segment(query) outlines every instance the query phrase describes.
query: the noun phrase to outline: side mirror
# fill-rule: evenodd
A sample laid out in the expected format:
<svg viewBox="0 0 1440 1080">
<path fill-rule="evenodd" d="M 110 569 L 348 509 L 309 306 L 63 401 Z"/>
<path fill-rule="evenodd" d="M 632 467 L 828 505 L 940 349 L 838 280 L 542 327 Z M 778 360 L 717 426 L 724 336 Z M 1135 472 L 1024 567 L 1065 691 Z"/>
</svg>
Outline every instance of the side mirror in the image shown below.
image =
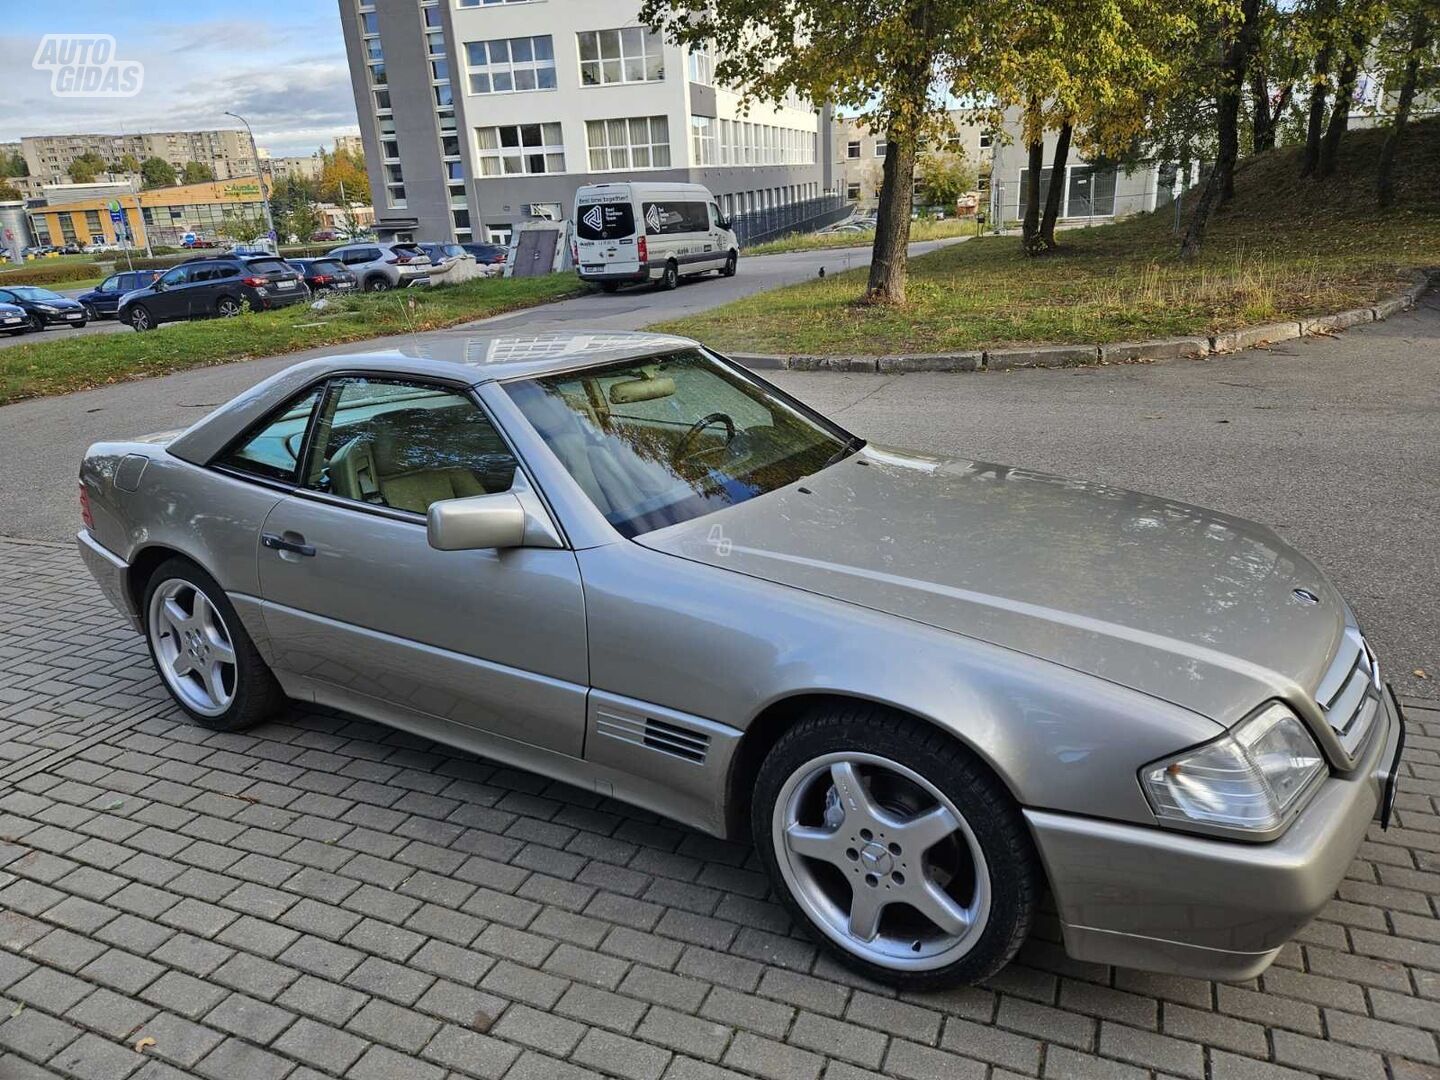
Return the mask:
<svg viewBox="0 0 1440 1080">
<path fill-rule="evenodd" d="M 441 501 L 431 504 L 427 514 L 427 538 L 431 547 L 443 551 L 513 548 L 523 546 L 527 517 L 520 501 L 512 492 Z"/>
<path fill-rule="evenodd" d="M 161 279 L 157 279 L 152 284 L 151 288 L 156 292 L 165 291 L 169 286 Z"/>
</svg>

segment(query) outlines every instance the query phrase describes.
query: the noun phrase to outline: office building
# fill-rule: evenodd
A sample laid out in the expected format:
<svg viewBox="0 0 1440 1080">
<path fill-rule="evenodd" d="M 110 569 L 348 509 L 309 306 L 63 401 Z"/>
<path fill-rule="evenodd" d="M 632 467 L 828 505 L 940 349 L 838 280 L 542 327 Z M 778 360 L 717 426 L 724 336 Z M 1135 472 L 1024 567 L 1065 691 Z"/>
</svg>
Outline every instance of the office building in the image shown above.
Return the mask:
<svg viewBox="0 0 1440 1080">
<path fill-rule="evenodd" d="M 705 183 L 728 213 L 785 206 L 818 196 L 832 188 L 828 112 L 796 99 L 777 107 L 756 103 L 742 116 L 739 94 L 715 83 L 711 52 L 672 45 L 638 24 L 639 0 L 449 0 L 338 0 L 380 232 L 426 239 L 505 240 L 524 222 L 568 219 L 577 187 L 587 183 L 633 179 Z"/>
<path fill-rule="evenodd" d="M 833 126 L 832 156 L 839 193 L 868 210 L 876 206 L 882 181 L 887 142 L 884 133 L 873 131 L 858 117 L 837 118 Z M 967 119 L 964 113 L 956 109 L 950 113 L 952 131 L 940 149 L 961 154 L 976 171 L 980 191 L 988 181 L 991 164 L 992 136 L 983 126 Z"/>
</svg>

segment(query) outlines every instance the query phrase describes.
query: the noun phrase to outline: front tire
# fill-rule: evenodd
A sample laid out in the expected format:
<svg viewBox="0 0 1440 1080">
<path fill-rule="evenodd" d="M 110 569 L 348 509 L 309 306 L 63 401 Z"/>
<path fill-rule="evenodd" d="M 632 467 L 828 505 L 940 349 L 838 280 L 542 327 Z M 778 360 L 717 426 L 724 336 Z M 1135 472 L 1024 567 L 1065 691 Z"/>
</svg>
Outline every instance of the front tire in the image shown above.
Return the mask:
<svg viewBox="0 0 1440 1080">
<path fill-rule="evenodd" d="M 156 328 L 156 324 L 149 310 L 143 305 L 137 303 L 127 314 L 127 320 L 132 329 L 138 332 L 147 332 Z"/>
<path fill-rule="evenodd" d="M 241 305 L 239 301 L 234 298 L 226 296 L 219 299 L 216 305 L 216 315 L 223 318 L 238 317 L 241 313 Z"/>
<path fill-rule="evenodd" d="M 383 276 L 376 275 L 365 280 L 364 287 L 364 291 L 369 292 L 379 292 L 388 291 L 391 287 L 390 282 Z"/>
<path fill-rule="evenodd" d="M 1029 932 L 1040 891 L 1039 865 L 1026 826 L 1010 794 L 981 760 L 939 729 L 866 702 L 820 708 L 787 732 L 764 759 L 754 789 L 752 826 L 757 849 L 786 905 L 839 960 L 870 978 L 912 989 L 929 989 L 986 979 L 1010 961 Z"/>
<path fill-rule="evenodd" d="M 283 701 L 283 692 L 245 630 L 231 602 L 213 578 L 187 559 L 174 557 L 159 566 L 146 584 L 144 601 L 146 639 L 154 664 L 172 697 L 196 723 L 213 731 L 239 731 L 264 721 Z"/>
<path fill-rule="evenodd" d="M 732 277 L 736 275 L 738 264 L 738 253 L 732 249 L 729 253 L 721 273 L 725 277 Z"/>
</svg>

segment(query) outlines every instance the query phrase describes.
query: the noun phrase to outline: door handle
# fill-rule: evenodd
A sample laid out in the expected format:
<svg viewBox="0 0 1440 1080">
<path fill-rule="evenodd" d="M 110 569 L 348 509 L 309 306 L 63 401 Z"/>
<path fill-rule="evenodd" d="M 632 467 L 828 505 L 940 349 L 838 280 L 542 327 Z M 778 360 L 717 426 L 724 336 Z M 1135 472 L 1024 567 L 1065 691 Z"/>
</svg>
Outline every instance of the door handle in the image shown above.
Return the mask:
<svg viewBox="0 0 1440 1080">
<path fill-rule="evenodd" d="M 288 552 L 303 556 L 312 557 L 316 554 L 316 548 L 312 545 L 301 542 L 291 541 L 281 536 L 267 533 L 261 536 L 262 546 L 272 550 Z"/>
</svg>

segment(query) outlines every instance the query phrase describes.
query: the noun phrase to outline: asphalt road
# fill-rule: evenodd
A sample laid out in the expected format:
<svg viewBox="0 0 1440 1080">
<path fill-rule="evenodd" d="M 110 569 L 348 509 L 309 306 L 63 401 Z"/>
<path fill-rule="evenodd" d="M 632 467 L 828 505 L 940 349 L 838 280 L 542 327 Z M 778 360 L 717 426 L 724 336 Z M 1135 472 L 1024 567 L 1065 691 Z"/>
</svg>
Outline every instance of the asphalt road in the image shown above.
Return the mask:
<svg viewBox="0 0 1440 1080">
<path fill-rule="evenodd" d="M 516 313 L 493 321 L 525 319 L 525 332 L 569 329 L 581 325 L 590 329 L 629 329 L 715 307 L 746 295 L 816 276 L 822 265 L 829 274 L 869 264 L 870 248 L 858 247 L 819 252 L 804 252 L 742 259 L 740 274 L 730 279 L 710 277 L 682 283 L 682 288 L 667 295 L 648 289 L 626 289 L 613 296 L 600 295 L 545 308 L 545 318 L 536 321 L 535 313 Z M 43 336 L 0 334 L 0 348 L 62 337 L 135 332 L 112 317 L 88 322 L 83 328 L 59 327 L 48 329 Z M 955 241 L 911 244 L 911 254 L 920 254 Z M 60 289 L 55 290 L 72 298 L 87 290 Z M 159 333 L 183 324 L 171 323 L 159 326 Z"/>
<path fill-rule="evenodd" d="M 1418 311 L 1329 339 L 1310 339 L 1234 356 L 1156 364 L 1008 373 L 891 376 L 827 373 L 769 373 L 775 380 L 867 438 L 1056 471 L 1195 502 L 1266 522 L 1323 566 L 1352 601 L 1391 676 L 1405 693 L 1440 697 L 1440 545 L 1435 537 L 1440 501 L 1440 298 L 1431 293 Z M 207 369 L 0 408 L 0 535 L 60 539 L 75 529 L 74 478 L 78 458 L 91 440 L 183 426 L 253 382 L 299 358 L 290 356 Z M 832 252 L 748 260 L 737 279 L 700 281 L 670 293 L 597 294 L 479 324 L 486 333 L 591 329 L 628 330 L 816 273 L 819 262 L 840 270 L 843 257 Z M 454 337 L 464 330 L 419 337 Z"/>
</svg>

